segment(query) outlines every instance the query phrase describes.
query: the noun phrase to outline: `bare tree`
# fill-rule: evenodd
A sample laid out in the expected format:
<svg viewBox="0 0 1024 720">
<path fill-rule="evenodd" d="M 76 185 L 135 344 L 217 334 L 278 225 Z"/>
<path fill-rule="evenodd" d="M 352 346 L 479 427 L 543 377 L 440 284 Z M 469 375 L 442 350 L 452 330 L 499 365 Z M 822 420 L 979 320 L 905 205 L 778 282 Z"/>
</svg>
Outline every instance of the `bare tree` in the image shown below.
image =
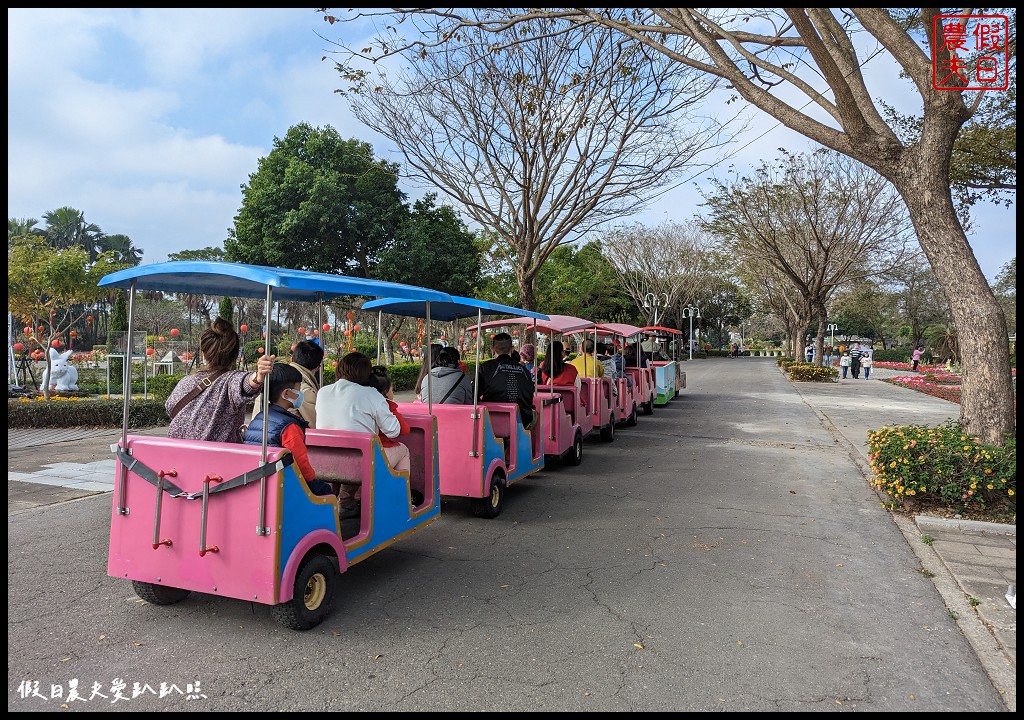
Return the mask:
<svg viewBox="0 0 1024 720">
<path fill-rule="evenodd" d="M 810 155 L 788 155 L 774 168 L 764 163 L 753 178 L 741 178 L 729 187 L 718 181 L 707 195 L 710 218 L 705 225 L 749 266 L 766 265 L 776 270 L 803 299 L 818 318 L 815 364 L 821 365 L 828 318 L 828 302 L 837 287 L 889 270 L 900 257 L 912 233 L 903 202 L 887 181 L 857 161 L 830 151 L 819 151 Z"/>
<path fill-rule="evenodd" d="M 539 35 L 532 31 L 537 18 L 557 18 L 573 26 L 603 26 L 682 64 L 727 81 L 740 97 L 786 126 L 818 143 L 863 162 L 890 181 L 905 200 L 920 243 L 941 284 L 956 325 L 963 354 L 961 420 L 967 432 L 1000 446 L 1015 429 L 1015 410 L 1004 315 L 974 255 L 956 211 L 950 184 L 951 157 L 959 132 L 979 109 L 988 90 L 968 91 L 966 80 L 950 79 L 959 89 L 938 89 L 933 85 L 932 58 L 940 68 L 957 62 L 971 78 L 978 57 L 959 57 L 957 47 L 933 31 L 942 8 L 899 9 L 867 8 L 786 8 L 719 10 L 713 16 L 692 8 L 635 8 L 490 9 L 476 14 L 427 8 L 398 8 L 379 12 L 392 18 L 413 19 L 417 35 L 411 42 L 387 45 L 384 55 L 406 47 L 461 44 L 463 28 L 487 28 L 502 42 L 529 43 Z M 891 91 L 888 99 L 868 85 L 862 67 L 877 56 L 892 60 L 920 98 L 920 133 L 903 141 L 884 111 L 898 105 L 896 94 L 907 95 L 904 87 Z M 1015 73 L 1015 23 L 1003 45 L 993 48 L 997 54 L 1012 49 Z"/>
<path fill-rule="evenodd" d="M 681 309 L 702 292 L 710 275 L 705 235 L 697 231 L 694 225 L 670 221 L 655 227 L 637 225 L 616 229 L 606 234 L 602 242 L 605 255 L 613 267 L 623 287 L 634 301 L 646 314 L 647 325 L 655 324 L 658 317 L 669 316 L 675 327 L 681 327 Z"/>
<path fill-rule="evenodd" d="M 499 248 L 515 270 L 521 307 L 536 309 L 535 281 L 540 267 L 558 245 L 575 241 L 604 223 L 636 213 L 704 153 L 719 145 L 720 122 L 698 118 L 692 110 L 713 87 L 708 77 L 634 43 L 623 43 L 618 34 L 599 27 L 571 28 L 558 21 L 537 20 L 537 30 L 558 28 L 558 32 L 529 44 L 498 47 L 484 30 L 467 29 L 464 45 L 418 55 L 391 81 L 384 72 L 377 83 L 350 95 L 354 112 L 361 121 L 399 146 L 412 176 L 440 189 L 485 230 L 493 232 Z"/>
</svg>

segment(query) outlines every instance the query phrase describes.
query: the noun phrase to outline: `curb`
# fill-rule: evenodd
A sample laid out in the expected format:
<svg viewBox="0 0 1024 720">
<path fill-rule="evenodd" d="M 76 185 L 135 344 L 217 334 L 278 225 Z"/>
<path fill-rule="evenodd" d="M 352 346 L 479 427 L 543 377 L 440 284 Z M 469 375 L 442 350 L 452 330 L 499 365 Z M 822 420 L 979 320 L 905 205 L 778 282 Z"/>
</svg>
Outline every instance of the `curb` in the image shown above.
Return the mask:
<svg viewBox="0 0 1024 720">
<path fill-rule="evenodd" d="M 929 529 L 940 529 L 984 533 L 1008 535 L 1016 536 L 1016 525 L 972 520 L 943 518 L 937 516 L 919 515 L 914 517 L 917 527 L 922 530 Z"/>
</svg>

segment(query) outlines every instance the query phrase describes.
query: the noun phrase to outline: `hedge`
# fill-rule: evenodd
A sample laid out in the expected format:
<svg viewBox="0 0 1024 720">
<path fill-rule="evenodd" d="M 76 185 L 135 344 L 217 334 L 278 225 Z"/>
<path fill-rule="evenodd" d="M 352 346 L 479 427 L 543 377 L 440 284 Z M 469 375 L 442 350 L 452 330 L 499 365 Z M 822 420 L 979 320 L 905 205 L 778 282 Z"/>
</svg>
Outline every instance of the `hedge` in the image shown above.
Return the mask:
<svg viewBox="0 0 1024 720">
<path fill-rule="evenodd" d="M 86 398 L 54 396 L 51 400 L 37 399 L 9 399 L 8 424 L 10 428 L 64 428 L 73 427 L 122 428 L 123 400 L 119 398 Z M 135 429 L 165 426 L 169 421 L 163 400 L 151 399 L 132 399 L 130 406 L 128 427 Z"/>
<path fill-rule="evenodd" d="M 838 381 L 839 371 L 836 367 L 819 367 L 813 364 L 800 362 L 795 362 L 789 364 L 784 368 L 791 380 L 799 382 L 834 382 Z"/>
</svg>

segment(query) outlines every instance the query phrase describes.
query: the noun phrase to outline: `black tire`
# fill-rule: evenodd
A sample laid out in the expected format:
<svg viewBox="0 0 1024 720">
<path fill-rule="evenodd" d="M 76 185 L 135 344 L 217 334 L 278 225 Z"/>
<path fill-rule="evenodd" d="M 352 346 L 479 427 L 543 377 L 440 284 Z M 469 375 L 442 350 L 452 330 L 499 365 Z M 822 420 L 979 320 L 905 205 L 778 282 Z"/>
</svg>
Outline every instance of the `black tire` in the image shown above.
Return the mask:
<svg viewBox="0 0 1024 720">
<path fill-rule="evenodd" d="M 133 580 L 132 583 L 134 591 L 139 598 L 151 604 L 158 605 L 169 605 L 177 603 L 188 597 L 190 590 Z"/>
<path fill-rule="evenodd" d="M 565 463 L 569 465 L 576 466 L 581 464 L 583 453 L 583 440 L 581 431 L 577 430 L 574 440 L 573 446 L 564 458 Z"/>
<path fill-rule="evenodd" d="M 473 513 L 478 517 L 488 519 L 492 519 L 498 516 L 503 509 L 507 487 L 504 472 L 500 471 L 496 471 L 491 483 L 491 491 L 488 497 L 475 499 L 471 501 Z"/>
<path fill-rule="evenodd" d="M 638 423 L 638 409 L 636 404 L 634 402 L 630 415 L 626 419 L 625 424 L 630 427 L 635 427 Z"/>
<path fill-rule="evenodd" d="M 272 606 L 271 612 L 276 621 L 284 627 L 299 631 L 311 629 L 322 622 L 330 612 L 338 579 L 337 568 L 328 556 L 320 554 L 306 556 L 301 565 L 294 582 L 294 594 L 291 600 Z"/>
<path fill-rule="evenodd" d="M 652 396 L 647 402 L 643 404 L 643 415 L 653 415 L 654 411 L 654 397 Z"/>
<path fill-rule="evenodd" d="M 601 428 L 600 433 L 600 437 L 603 442 L 612 442 L 615 438 L 615 421 L 613 415 L 610 419 L 609 424 Z"/>
</svg>

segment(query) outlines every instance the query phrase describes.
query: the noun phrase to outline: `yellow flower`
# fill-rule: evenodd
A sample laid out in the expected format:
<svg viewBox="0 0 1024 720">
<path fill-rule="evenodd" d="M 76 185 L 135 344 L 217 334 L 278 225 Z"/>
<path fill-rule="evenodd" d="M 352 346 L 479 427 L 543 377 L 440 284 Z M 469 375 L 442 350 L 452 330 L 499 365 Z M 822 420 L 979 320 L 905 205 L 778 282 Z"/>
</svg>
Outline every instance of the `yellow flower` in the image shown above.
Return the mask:
<svg viewBox="0 0 1024 720">
<path fill-rule="evenodd" d="M 991 468 L 985 468 L 984 470 L 984 474 L 989 475 L 993 472 L 992 471 Z"/>
<path fill-rule="evenodd" d="M 1012 497 L 1015 493 L 1013 489 L 1009 489 L 1008 491 L 1008 495 Z"/>
</svg>

